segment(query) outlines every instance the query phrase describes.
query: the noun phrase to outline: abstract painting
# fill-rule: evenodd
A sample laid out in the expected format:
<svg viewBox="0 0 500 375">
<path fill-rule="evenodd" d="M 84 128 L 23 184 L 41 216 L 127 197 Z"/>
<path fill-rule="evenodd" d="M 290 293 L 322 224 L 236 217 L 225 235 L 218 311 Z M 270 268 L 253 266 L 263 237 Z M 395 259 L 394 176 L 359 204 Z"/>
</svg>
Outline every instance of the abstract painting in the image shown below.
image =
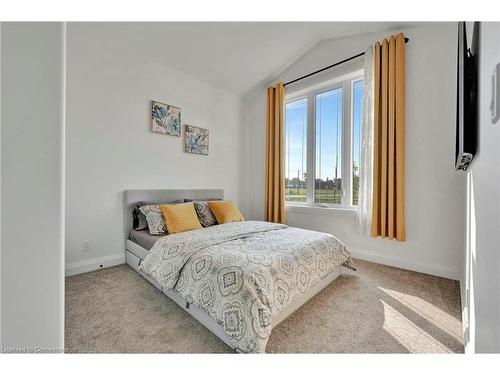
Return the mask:
<svg viewBox="0 0 500 375">
<path fill-rule="evenodd" d="M 152 124 L 151 131 L 156 132 L 172 135 L 179 136 L 181 135 L 181 112 L 180 108 L 154 101 L 152 101 Z"/>
<path fill-rule="evenodd" d="M 185 125 L 185 152 L 193 153 L 197 154 L 208 155 L 209 141 L 209 133 L 208 129 L 201 128 L 189 125 Z"/>
</svg>

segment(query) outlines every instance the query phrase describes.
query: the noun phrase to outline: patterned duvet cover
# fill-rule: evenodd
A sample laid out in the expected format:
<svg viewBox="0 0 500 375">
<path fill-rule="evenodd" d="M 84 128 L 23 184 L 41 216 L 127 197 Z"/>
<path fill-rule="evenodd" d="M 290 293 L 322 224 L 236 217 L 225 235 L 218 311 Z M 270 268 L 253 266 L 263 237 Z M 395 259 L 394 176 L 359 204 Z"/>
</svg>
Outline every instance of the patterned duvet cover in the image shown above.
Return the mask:
<svg viewBox="0 0 500 375">
<path fill-rule="evenodd" d="M 342 243 L 332 235 L 267 222 L 247 221 L 217 225 L 197 230 L 170 235 L 160 238 L 155 244 L 140 266 L 143 272 L 158 282 L 163 291 L 173 290 L 181 295 L 190 303 L 206 311 L 223 329 L 239 352 L 264 352 L 272 327 L 272 319 L 295 299 L 301 297 L 337 267 L 342 265 L 354 269 L 350 254 Z"/>
</svg>

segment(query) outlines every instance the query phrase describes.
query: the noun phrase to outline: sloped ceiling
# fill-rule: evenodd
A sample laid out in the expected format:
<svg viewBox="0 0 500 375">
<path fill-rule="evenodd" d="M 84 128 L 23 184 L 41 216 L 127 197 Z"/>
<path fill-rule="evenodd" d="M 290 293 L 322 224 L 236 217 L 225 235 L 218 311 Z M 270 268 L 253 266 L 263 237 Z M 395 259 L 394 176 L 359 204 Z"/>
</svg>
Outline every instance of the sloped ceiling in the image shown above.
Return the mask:
<svg viewBox="0 0 500 375">
<path fill-rule="evenodd" d="M 109 43 L 109 49 L 113 46 L 130 49 L 130 52 L 144 54 L 153 60 L 183 72 L 212 85 L 229 91 L 238 95 L 242 95 L 259 84 L 270 80 L 320 41 L 326 39 L 411 27 L 409 23 L 383 22 L 215 22 L 204 23 L 185 22 L 160 22 L 156 23 L 94 23 L 89 32 L 103 43 Z"/>
</svg>

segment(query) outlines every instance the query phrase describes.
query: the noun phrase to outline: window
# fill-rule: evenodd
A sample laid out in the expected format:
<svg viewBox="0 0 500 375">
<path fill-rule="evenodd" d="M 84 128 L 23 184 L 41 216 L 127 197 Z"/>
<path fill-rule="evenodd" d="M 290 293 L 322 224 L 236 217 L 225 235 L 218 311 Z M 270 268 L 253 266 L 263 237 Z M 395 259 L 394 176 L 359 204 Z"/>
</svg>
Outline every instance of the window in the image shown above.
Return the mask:
<svg viewBox="0 0 500 375">
<path fill-rule="evenodd" d="M 307 167 L 306 163 L 307 141 L 307 99 L 300 99 L 286 103 L 285 110 L 286 125 L 285 126 L 286 149 L 285 162 L 285 197 L 286 201 L 295 202 L 306 202 L 306 175 Z"/>
<path fill-rule="evenodd" d="M 362 70 L 357 70 L 310 88 L 287 94 L 285 108 L 285 141 L 286 145 L 285 166 L 285 199 L 288 204 L 321 206 L 350 208 L 358 204 L 360 152 L 360 142 L 363 96 Z"/>
<path fill-rule="evenodd" d="M 357 207 L 359 196 L 359 181 L 361 149 L 360 145 L 361 137 L 361 124 L 363 100 L 363 80 L 358 80 L 352 82 L 352 156 L 352 205 Z"/>
<path fill-rule="evenodd" d="M 331 204 L 341 204 L 342 188 L 341 184 L 342 178 L 342 155 L 341 153 L 343 113 L 342 108 L 342 87 L 320 93 L 315 95 L 316 114 L 315 117 L 316 141 L 316 168 L 314 198 L 314 203 Z"/>
</svg>

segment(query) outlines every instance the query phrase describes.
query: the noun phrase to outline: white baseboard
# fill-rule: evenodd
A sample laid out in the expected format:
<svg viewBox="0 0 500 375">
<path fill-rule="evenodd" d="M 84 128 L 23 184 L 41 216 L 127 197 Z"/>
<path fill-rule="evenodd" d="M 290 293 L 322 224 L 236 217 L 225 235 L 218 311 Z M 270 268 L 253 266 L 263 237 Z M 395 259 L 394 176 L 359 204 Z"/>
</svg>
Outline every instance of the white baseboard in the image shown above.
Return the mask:
<svg viewBox="0 0 500 375">
<path fill-rule="evenodd" d="M 118 253 L 102 257 L 95 258 L 87 260 L 79 261 L 66 264 L 65 271 L 65 276 L 70 276 L 82 273 L 93 271 L 101 268 L 105 268 L 125 263 L 125 252 Z"/>
<path fill-rule="evenodd" d="M 349 247 L 352 257 L 358 259 L 390 266 L 413 271 L 455 280 L 460 280 L 460 272 L 452 269 L 433 265 L 428 265 L 409 261 L 405 259 L 398 258 L 374 251 L 370 251 L 352 248 Z"/>
<path fill-rule="evenodd" d="M 466 314 L 469 314 L 470 306 L 468 295 L 467 296 L 468 292 L 465 285 L 465 277 L 462 272 L 460 279 L 461 302 L 462 322 L 463 334 L 464 346 L 464 350 L 465 354 L 474 354 L 474 349 L 470 339 L 470 317 Z"/>
<path fill-rule="evenodd" d="M 454 280 L 460 280 L 460 272 L 447 268 L 427 265 L 419 263 L 410 262 L 405 259 L 397 258 L 376 252 L 353 248 L 349 248 L 353 258 L 409 270 L 451 279 Z M 69 276 L 122 264 L 126 263 L 125 252 L 97 258 L 81 261 L 73 262 L 66 265 L 65 270 L 65 276 Z"/>
</svg>

